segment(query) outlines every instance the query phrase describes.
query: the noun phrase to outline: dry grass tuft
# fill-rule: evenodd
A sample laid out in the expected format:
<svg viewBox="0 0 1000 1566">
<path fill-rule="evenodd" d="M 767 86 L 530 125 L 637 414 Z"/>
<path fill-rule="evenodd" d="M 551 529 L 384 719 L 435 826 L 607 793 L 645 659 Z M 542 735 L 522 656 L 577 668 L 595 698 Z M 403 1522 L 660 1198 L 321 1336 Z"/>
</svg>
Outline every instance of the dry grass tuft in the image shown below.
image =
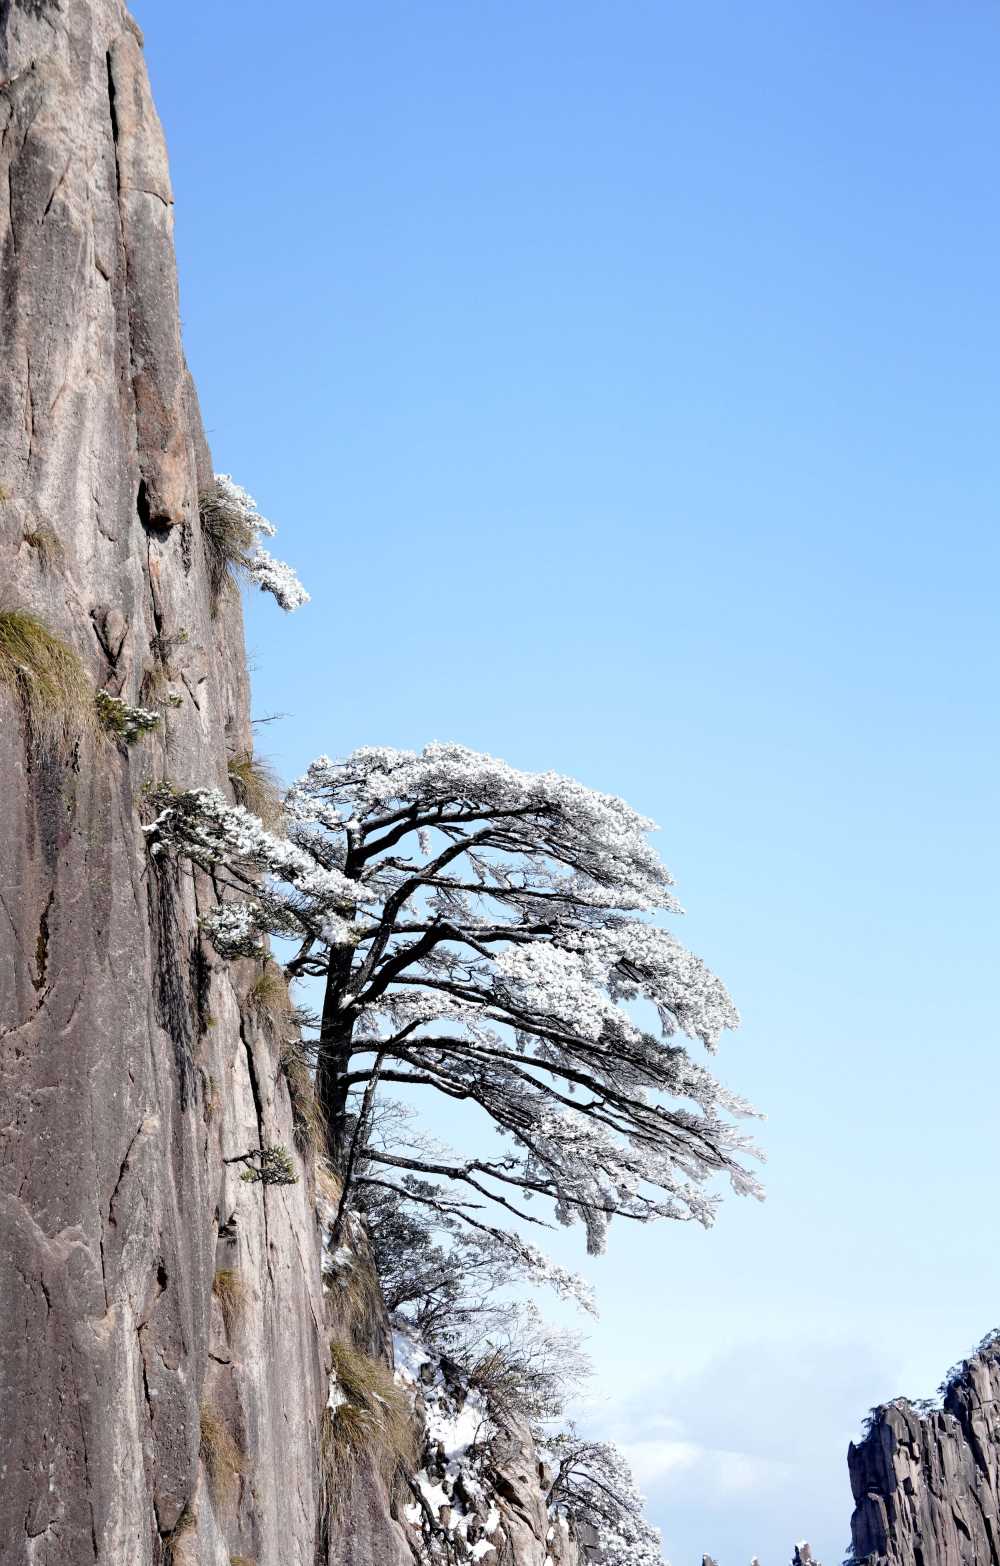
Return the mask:
<svg viewBox="0 0 1000 1566">
<path fill-rule="evenodd" d="M 331 1388 L 343 1399 L 336 1408 L 326 1409 L 321 1440 L 322 1461 L 327 1493 L 332 1500 L 346 1492 L 345 1476 L 364 1463 L 378 1468 L 390 1484 L 401 1466 L 415 1463 L 418 1447 L 416 1425 L 409 1399 L 395 1382 L 389 1368 L 341 1337 L 331 1341 Z"/>
<path fill-rule="evenodd" d="M 200 1072 L 202 1089 L 203 1116 L 206 1124 L 212 1124 L 217 1112 L 219 1101 L 218 1085 L 214 1077 L 203 1068 L 199 1068 Z"/>
<path fill-rule="evenodd" d="M 236 802 L 259 818 L 268 831 L 279 831 L 282 824 L 282 796 L 278 775 L 267 761 L 248 752 L 229 758 L 228 774 Z"/>
<path fill-rule="evenodd" d="M 318 1154 L 324 1144 L 324 1122 L 305 1052 L 297 1033 L 303 1018 L 289 995 L 288 985 L 278 966 L 269 961 L 244 996 L 245 1009 L 272 1039 L 280 1042 L 279 1066 L 287 1082 L 293 1118 L 295 1145 L 308 1163 Z"/>
<path fill-rule="evenodd" d="M 317 1198 L 322 1200 L 336 1208 L 339 1204 L 343 1189 L 343 1182 L 327 1158 L 319 1157 L 316 1162 L 315 1177 Z"/>
<path fill-rule="evenodd" d="M 172 669 L 159 663 L 144 666 L 139 691 L 139 705 L 146 707 L 180 709 L 184 703 L 184 696 L 171 688 L 176 682 L 176 677 Z"/>
<path fill-rule="evenodd" d="M 41 526 L 24 532 L 24 540 L 37 556 L 39 564 L 43 572 L 50 573 L 60 568 L 65 561 L 65 550 L 61 541 L 52 529 L 46 526 Z"/>
<path fill-rule="evenodd" d="M 317 1157 L 325 1143 L 325 1124 L 311 1071 L 301 1044 L 298 1040 L 288 1039 L 283 1042 L 280 1057 L 280 1068 L 284 1075 L 288 1089 L 293 1120 L 295 1145 L 303 1158 L 308 1163 Z"/>
<path fill-rule="evenodd" d="M 348 1264 L 334 1270 L 325 1268 L 323 1276 L 331 1311 L 340 1331 L 353 1342 L 376 1342 L 384 1329 L 385 1319 L 384 1303 L 376 1270 L 368 1256 L 355 1252 Z"/>
<path fill-rule="evenodd" d="M 222 1507 L 234 1504 L 238 1497 L 241 1478 L 246 1470 L 246 1456 L 216 1409 L 205 1403 L 201 1407 L 200 1422 L 201 1435 L 200 1449 L 213 1499 Z"/>
<path fill-rule="evenodd" d="M 212 1289 L 219 1301 L 227 1334 L 230 1340 L 234 1338 L 244 1317 L 248 1296 L 246 1285 L 241 1273 L 235 1269 L 218 1269 L 214 1275 Z"/>
<path fill-rule="evenodd" d="M 164 1566 L 182 1566 L 183 1558 L 189 1554 L 183 1547 L 185 1541 L 193 1538 L 197 1529 L 197 1516 L 192 1510 L 190 1505 L 186 1505 L 173 1529 L 164 1538 Z"/>
<path fill-rule="evenodd" d="M 295 1009 L 288 990 L 288 985 L 279 967 L 269 960 L 265 967 L 246 992 L 244 999 L 244 1008 L 262 1028 L 273 1038 L 281 1038 L 284 1030 L 290 1026 Z"/>
<path fill-rule="evenodd" d="M 257 1566 L 256 1561 L 244 1555 L 230 1555 L 229 1560 L 230 1566 Z"/>
<path fill-rule="evenodd" d="M 246 513 L 231 503 L 216 483 L 200 496 L 199 506 L 203 540 L 214 614 L 224 593 L 232 589 L 235 578 L 247 569 L 250 557 L 257 546 L 257 533 Z"/>
<path fill-rule="evenodd" d="M 43 748 L 100 732 L 94 688 L 79 656 L 32 615 L 18 610 L 0 611 L 0 684 L 7 688 L 20 710 L 34 746 Z"/>
</svg>

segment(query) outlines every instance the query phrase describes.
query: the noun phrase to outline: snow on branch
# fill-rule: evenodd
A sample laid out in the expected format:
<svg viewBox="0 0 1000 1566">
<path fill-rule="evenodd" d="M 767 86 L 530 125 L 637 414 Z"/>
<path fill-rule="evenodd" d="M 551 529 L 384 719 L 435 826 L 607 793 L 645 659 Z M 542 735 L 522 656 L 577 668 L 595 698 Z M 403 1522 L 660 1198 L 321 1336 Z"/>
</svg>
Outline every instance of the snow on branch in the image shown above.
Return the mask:
<svg viewBox="0 0 1000 1566">
<path fill-rule="evenodd" d="M 213 589 L 217 597 L 233 573 L 243 576 L 273 595 L 283 610 L 291 612 L 309 601 L 309 596 L 290 565 L 274 558 L 260 543 L 260 537 L 273 537 L 277 529 L 260 512 L 254 497 L 227 474 L 215 474 L 212 488 L 201 497 L 200 512 Z"/>
<path fill-rule="evenodd" d="M 663 1566 L 661 1533 L 646 1520 L 644 1513 L 645 1500 L 635 1485 L 626 1457 L 614 1444 L 583 1439 L 571 1425 L 567 1432 L 550 1439 L 547 1455 L 558 1470 L 548 1495 L 550 1514 L 596 1530 L 599 1558 L 605 1566 Z"/>
<path fill-rule="evenodd" d="M 337 762 L 321 756 L 283 801 L 286 838 L 267 832 L 257 819 L 213 790 L 163 791 L 153 799 L 160 812 L 147 829 L 152 852 L 174 851 L 204 866 L 223 867 L 228 891 L 246 906 L 247 929 L 296 940 L 286 976 L 323 981 L 323 1025 L 313 1043 L 333 1160 L 366 1180 L 444 1182 L 467 1223 L 482 1227 L 474 1208 L 491 1202 L 536 1225 L 542 1219 L 522 1204 L 541 1197 L 561 1223 L 583 1223 L 591 1251 L 601 1250 L 611 1218 L 712 1220 L 719 1199 L 711 1178 L 722 1174 L 738 1193 L 761 1194 L 747 1161 L 758 1154 L 735 1121 L 755 1112 L 686 1052 L 683 1034 L 712 1051 L 739 1017 L 720 979 L 655 919 L 679 912 L 669 873 L 648 839 L 654 825 L 618 799 L 551 772 L 531 774 L 457 744 L 432 744 L 420 753 L 368 746 Z M 472 1160 L 392 1142 L 369 1131 L 370 1105 L 399 1084 L 415 1095 L 426 1089 L 488 1114 L 501 1142 Z M 358 1160 L 358 1112 L 363 1101 L 363 1157 Z"/>
</svg>

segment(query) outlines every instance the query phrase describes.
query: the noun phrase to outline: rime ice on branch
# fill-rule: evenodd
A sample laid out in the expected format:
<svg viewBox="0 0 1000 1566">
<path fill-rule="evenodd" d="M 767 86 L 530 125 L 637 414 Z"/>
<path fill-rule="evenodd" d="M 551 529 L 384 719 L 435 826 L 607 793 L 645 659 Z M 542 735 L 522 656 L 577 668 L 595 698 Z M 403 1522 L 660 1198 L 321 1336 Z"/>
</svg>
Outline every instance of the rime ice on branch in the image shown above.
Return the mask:
<svg viewBox="0 0 1000 1566">
<path fill-rule="evenodd" d="M 550 1441 L 548 1454 L 558 1468 L 549 1495 L 550 1511 L 555 1515 L 569 1515 L 576 1523 L 585 1522 L 596 1529 L 600 1561 L 606 1566 L 663 1566 L 661 1533 L 644 1518 L 644 1499 L 635 1484 L 625 1456 L 614 1444 L 584 1440 L 573 1430 Z"/>
<path fill-rule="evenodd" d="M 537 1224 L 521 1203 L 535 1196 L 551 1199 L 560 1222 L 583 1221 L 591 1251 L 601 1250 L 611 1217 L 712 1220 L 718 1198 L 705 1182 L 722 1172 L 738 1192 L 760 1194 L 743 1158 L 756 1150 L 731 1119 L 754 1112 L 690 1057 L 677 1038 L 684 1033 L 714 1052 L 723 1029 L 738 1026 L 738 1016 L 720 980 L 651 916 L 680 911 L 670 891 L 671 877 L 647 839 L 654 826 L 618 799 L 553 773 L 531 774 L 456 744 L 432 744 L 419 754 L 369 746 L 338 762 L 320 757 L 285 797 L 287 839 L 268 834 L 256 819 L 210 790 L 162 794 L 151 843 L 225 872 L 220 880 L 245 901 L 218 926 L 222 953 L 262 932 L 297 941 L 285 972 L 324 981 L 324 1004 L 316 1047 L 318 1087 L 328 1123 L 331 1153 L 347 1176 L 483 1225 L 475 1214 L 484 1197 Z M 378 1133 L 375 1099 L 389 1084 L 434 1091 L 485 1110 L 506 1142 L 497 1156 L 465 1159 L 431 1149 L 419 1137 L 401 1145 Z"/>
</svg>

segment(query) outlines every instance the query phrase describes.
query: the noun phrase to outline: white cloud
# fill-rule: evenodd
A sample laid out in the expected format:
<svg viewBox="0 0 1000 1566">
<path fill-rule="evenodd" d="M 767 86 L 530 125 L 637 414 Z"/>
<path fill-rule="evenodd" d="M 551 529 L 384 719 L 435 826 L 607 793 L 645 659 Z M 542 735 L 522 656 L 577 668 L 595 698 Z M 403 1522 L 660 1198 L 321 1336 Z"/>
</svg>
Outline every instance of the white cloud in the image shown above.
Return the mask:
<svg viewBox="0 0 1000 1566">
<path fill-rule="evenodd" d="M 634 1476 L 641 1489 L 647 1489 L 659 1484 L 666 1477 L 678 1471 L 689 1470 L 704 1458 L 704 1448 L 690 1441 L 649 1439 L 633 1443 L 619 1443 L 629 1462 Z"/>
<path fill-rule="evenodd" d="M 668 1557 L 685 1565 L 707 1553 L 730 1566 L 756 1555 L 774 1566 L 790 1559 L 793 1540 L 808 1537 L 819 1560 L 838 1561 L 843 1553 L 852 1506 L 845 1459 L 847 1433 L 883 1389 L 897 1383 L 868 1345 L 844 1342 L 805 1342 L 791 1346 L 750 1340 L 685 1373 L 678 1370 L 648 1382 L 640 1395 L 618 1400 L 610 1387 L 580 1413 L 580 1422 L 591 1434 L 616 1440 L 629 1458 L 639 1487 L 647 1495 L 649 1517 L 662 1528 Z"/>
<path fill-rule="evenodd" d="M 694 1485 L 701 1492 L 732 1496 L 778 1486 L 784 1482 L 792 1469 L 789 1464 L 742 1451 L 709 1448 L 688 1440 L 668 1440 L 647 1439 L 634 1442 L 620 1442 L 639 1485 L 644 1491 L 670 1494 L 674 1481 L 684 1476 L 683 1490 L 686 1494 Z"/>
</svg>

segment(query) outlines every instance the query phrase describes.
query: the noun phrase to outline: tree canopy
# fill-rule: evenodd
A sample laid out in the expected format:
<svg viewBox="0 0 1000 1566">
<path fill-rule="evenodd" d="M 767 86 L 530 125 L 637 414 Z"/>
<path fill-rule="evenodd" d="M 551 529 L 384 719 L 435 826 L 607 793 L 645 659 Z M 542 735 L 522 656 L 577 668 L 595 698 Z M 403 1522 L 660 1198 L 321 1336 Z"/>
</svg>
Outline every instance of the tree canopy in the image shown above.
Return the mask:
<svg viewBox="0 0 1000 1566">
<path fill-rule="evenodd" d="M 284 969 L 289 978 L 321 981 L 322 1002 L 314 1044 L 318 1087 L 334 1162 L 354 1182 L 382 1188 L 484 1228 L 484 1201 L 538 1223 L 525 1198 L 549 1198 L 561 1222 L 585 1224 L 589 1250 L 601 1250 L 612 1217 L 693 1219 L 710 1224 L 718 1198 L 710 1178 L 722 1173 L 738 1192 L 759 1193 L 746 1159 L 756 1151 L 736 1120 L 754 1112 L 689 1055 L 681 1034 L 711 1050 L 739 1017 L 721 981 L 655 918 L 679 913 L 669 873 L 648 841 L 654 826 L 619 799 L 553 773 L 529 773 L 457 744 L 432 744 L 419 753 L 367 746 L 340 761 L 320 757 L 285 795 L 283 836 L 214 790 L 159 791 L 157 818 L 147 829 L 154 854 L 172 850 L 213 872 L 224 898 L 202 924 L 222 956 L 257 953 L 264 934 L 292 942 Z M 496 1155 L 465 1158 L 437 1150 L 420 1136 L 399 1141 L 378 1133 L 378 1098 L 394 1088 L 430 1091 L 485 1111 L 502 1137 Z"/>
</svg>

